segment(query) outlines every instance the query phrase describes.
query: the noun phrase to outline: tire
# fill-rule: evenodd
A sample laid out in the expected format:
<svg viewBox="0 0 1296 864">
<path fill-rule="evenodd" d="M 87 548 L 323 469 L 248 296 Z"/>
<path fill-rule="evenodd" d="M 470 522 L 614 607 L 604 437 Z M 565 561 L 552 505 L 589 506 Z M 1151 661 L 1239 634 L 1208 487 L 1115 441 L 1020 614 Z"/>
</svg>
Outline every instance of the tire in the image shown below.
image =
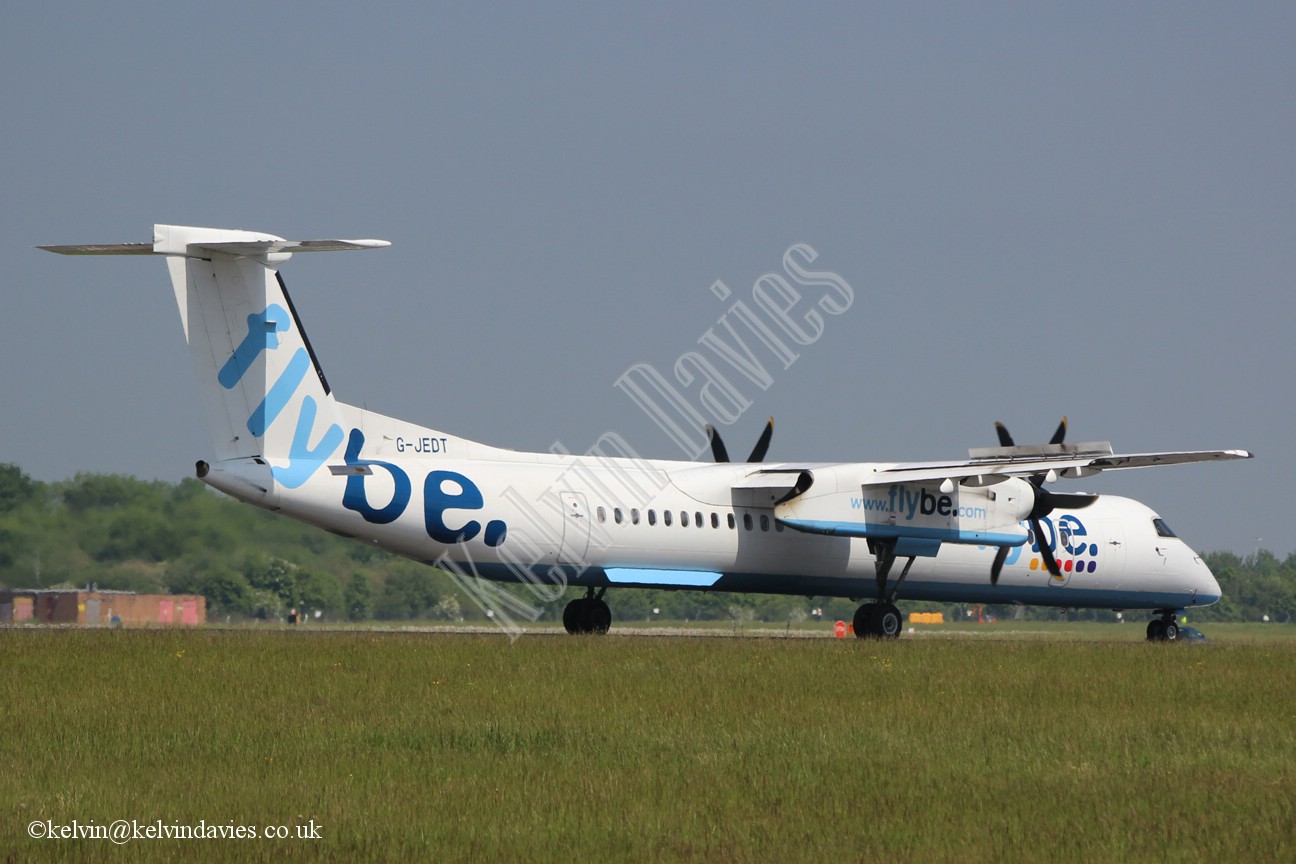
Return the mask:
<svg viewBox="0 0 1296 864">
<path fill-rule="evenodd" d="M 594 599 L 585 603 L 580 615 L 581 632 L 601 635 L 607 633 L 611 624 L 611 612 L 605 601 Z"/>
<path fill-rule="evenodd" d="M 564 608 L 562 618 L 564 628 L 568 634 L 576 634 L 580 632 L 580 624 L 582 617 L 582 609 L 586 602 L 586 598 L 578 598 L 569 602 Z"/>
<path fill-rule="evenodd" d="M 1166 637 L 1166 622 L 1162 619 L 1157 618 L 1150 621 L 1147 627 L 1147 640 L 1155 642 L 1164 641 Z"/>
<path fill-rule="evenodd" d="M 861 604 L 856 611 L 853 618 L 853 623 L 854 635 L 858 638 L 866 638 L 872 635 L 870 628 L 870 621 L 872 616 L 872 612 L 876 604 L 871 603 Z"/>
<path fill-rule="evenodd" d="M 1172 621 L 1165 621 L 1162 639 L 1169 642 L 1177 641 L 1179 634 L 1179 630 L 1177 624 Z"/>
<path fill-rule="evenodd" d="M 895 639 L 899 637 L 903 624 L 903 620 L 899 611 L 893 604 L 887 603 L 875 605 L 870 615 L 869 627 L 870 635 L 886 639 Z"/>
</svg>

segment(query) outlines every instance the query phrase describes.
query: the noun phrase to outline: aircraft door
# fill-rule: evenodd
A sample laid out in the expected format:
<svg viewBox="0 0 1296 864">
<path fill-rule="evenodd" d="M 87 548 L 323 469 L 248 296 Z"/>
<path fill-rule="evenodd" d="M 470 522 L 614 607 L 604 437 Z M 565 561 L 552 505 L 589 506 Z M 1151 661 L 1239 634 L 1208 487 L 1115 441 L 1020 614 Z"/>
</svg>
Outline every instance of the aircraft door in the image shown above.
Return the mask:
<svg viewBox="0 0 1296 864">
<path fill-rule="evenodd" d="M 590 532 L 589 516 L 584 495 L 580 493 L 564 491 L 559 493 L 563 510 L 563 537 L 559 557 L 559 564 L 583 565 L 588 547 Z"/>
</svg>

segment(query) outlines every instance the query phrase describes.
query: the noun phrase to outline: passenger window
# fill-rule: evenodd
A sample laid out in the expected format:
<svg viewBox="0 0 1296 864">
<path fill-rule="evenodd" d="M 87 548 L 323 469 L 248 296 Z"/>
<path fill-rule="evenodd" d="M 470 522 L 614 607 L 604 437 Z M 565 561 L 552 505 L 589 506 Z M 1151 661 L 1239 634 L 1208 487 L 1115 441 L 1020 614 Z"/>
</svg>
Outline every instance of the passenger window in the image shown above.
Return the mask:
<svg viewBox="0 0 1296 864">
<path fill-rule="evenodd" d="M 703 514 L 700 512 L 695 512 L 695 523 L 698 528 L 703 528 L 704 526 Z"/>
<path fill-rule="evenodd" d="M 597 509 L 597 518 L 600 523 L 606 522 L 606 512 L 604 507 L 600 505 Z"/>
<path fill-rule="evenodd" d="M 616 524 L 621 524 L 623 520 L 621 508 L 617 507 L 619 508 L 614 508 L 614 520 Z"/>
<path fill-rule="evenodd" d="M 762 531 L 769 531 L 769 520 L 767 514 L 762 514 L 760 517 L 760 526 Z"/>
<path fill-rule="evenodd" d="M 732 530 L 736 528 L 735 517 L 733 513 L 727 513 L 727 520 L 728 528 Z"/>
<path fill-rule="evenodd" d="M 1177 536 L 1162 518 L 1155 518 L 1153 522 L 1157 535 L 1166 538 L 1174 538 Z"/>
<path fill-rule="evenodd" d="M 711 524 L 713 529 L 719 527 L 719 521 L 718 514 L 713 512 L 710 514 L 711 518 Z"/>
<path fill-rule="evenodd" d="M 638 525 L 640 521 L 640 511 L 636 508 L 632 508 L 630 512 L 632 525 Z"/>
<path fill-rule="evenodd" d="M 681 511 L 680 516 L 680 523 L 681 527 L 689 527 L 689 515 L 687 511 Z"/>
<path fill-rule="evenodd" d="M 663 512 L 663 524 L 668 527 L 672 525 L 672 512 L 668 510 Z"/>
<path fill-rule="evenodd" d="M 753 530 L 753 522 L 752 517 L 750 513 L 743 513 L 743 521 L 745 530 L 749 531 Z"/>
<path fill-rule="evenodd" d="M 774 524 L 775 530 L 778 532 L 784 532 L 784 525 L 776 520 Z"/>
<path fill-rule="evenodd" d="M 656 516 L 655 509 L 649 509 L 647 514 L 648 518 L 648 524 L 653 527 L 656 523 Z"/>
</svg>

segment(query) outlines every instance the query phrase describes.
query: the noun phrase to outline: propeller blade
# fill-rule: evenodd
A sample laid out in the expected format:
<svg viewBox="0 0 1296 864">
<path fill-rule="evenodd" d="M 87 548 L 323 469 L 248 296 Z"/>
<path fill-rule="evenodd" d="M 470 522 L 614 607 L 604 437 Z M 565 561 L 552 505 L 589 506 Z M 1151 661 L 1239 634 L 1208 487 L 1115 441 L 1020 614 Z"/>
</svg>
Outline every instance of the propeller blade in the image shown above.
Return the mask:
<svg viewBox="0 0 1296 864">
<path fill-rule="evenodd" d="M 997 584 L 1002 568 L 1009 553 L 1009 547 L 1005 546 L 1000 546 L 997 550 L 992 564 L 991 573 L 991 582 L 992 586 Z"/>
<path fill-rule="evenodd" d="M 1015 446 L 1015 442 L 1005 425 L 997 420 L 994 425 L 1000 445 L 1004 447 L 1010 447 Z M 1056 445 L 1064 442 L 1068 426 L 1067 418 L 1064 416 L 1059 425 L 1050 439 L 1048 443 Z"/>
<path fill-rule="evenodd" d="M 715 462 L 720 463 L 726 463 L 730 461 L 726 448 L 717 430 L 710 424 L 706 424 L 705 428 L 710 444 Z"/>
<path fill-rule="evenodd" d="M 1063 443 L 1067 430 L 1068 422 L 1066 417 L 1064 416 L 1051 439 L 1048 443 L 1055 445 Z"/>
<path fill-rule="evenodd" d="M 763 461 L 768 450 L 771 441 L 774 425 L 773 417 L 770 417 L 758 441 L 749 456 L 747 461 L 750 463 L 758 463 Z"/>
<path fill-rule="evenodd" d="M 1041 557 L 1049 573 L 1055 577 L 1060 577 L 1061 570 L 1046 539 L 1047 537 L 1038 518 L 1031 518 L 1031 525 Z"/>
</svg>

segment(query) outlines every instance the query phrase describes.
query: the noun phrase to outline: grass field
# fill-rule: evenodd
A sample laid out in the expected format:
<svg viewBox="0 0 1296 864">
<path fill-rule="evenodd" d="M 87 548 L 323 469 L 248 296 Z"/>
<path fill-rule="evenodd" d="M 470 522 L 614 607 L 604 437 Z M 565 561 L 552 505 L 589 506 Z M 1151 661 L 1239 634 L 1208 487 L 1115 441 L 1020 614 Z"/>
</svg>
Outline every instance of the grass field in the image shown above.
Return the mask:
<svg viewBox="0 0 1296 864">
<path fill-rule="evenodd" d="M 5 743 L 0 773 L 0 849 L 9 861 L 45 860 L 812 861 L 1252 861 L 1296 859 L 1296 643 L 1226 635 L 1214 625 L 1212 646 L 1160 646 L 1132 640 L 917 638 L 884 643 L 824 639 L 580 638 L 345 632 L 0 630 L 0 733 Z M 106 839 L 32 839 L 27 826 L 106 825 L 122 818 L 148 825 L 315 827 L 319 839 L 134 839 L 119 847 Z"/>
</svg>

